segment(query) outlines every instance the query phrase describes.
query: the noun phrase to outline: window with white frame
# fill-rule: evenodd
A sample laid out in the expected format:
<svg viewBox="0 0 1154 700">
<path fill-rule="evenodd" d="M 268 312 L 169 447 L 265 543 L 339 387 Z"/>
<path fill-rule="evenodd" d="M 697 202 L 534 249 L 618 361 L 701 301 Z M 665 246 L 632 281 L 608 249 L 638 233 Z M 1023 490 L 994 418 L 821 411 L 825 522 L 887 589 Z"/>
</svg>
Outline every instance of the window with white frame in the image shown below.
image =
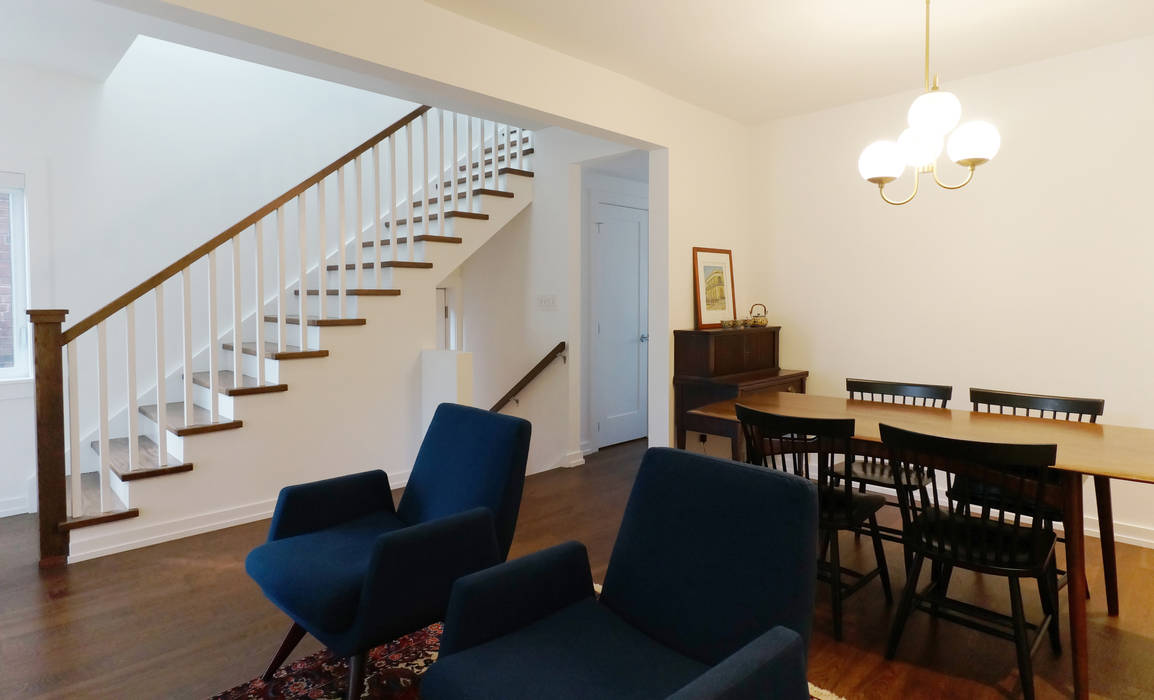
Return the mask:
<svg viewBox="0 0 1154 700">
<path fill-rule="evenodd" d="M 25 184 L 23 174 L 0 171 L 0 380 L 30 377 L 29 348 L 29 331 L 26 313 L 27 303 L 27 246 Z"/>
</svg>

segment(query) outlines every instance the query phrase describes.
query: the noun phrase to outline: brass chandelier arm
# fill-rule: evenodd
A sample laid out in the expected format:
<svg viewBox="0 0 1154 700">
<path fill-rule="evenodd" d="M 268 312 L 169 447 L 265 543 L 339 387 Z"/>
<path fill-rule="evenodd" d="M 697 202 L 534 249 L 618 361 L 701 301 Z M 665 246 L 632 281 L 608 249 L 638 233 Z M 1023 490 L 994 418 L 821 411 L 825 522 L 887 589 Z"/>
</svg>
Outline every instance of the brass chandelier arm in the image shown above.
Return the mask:
<svg viewBox="0 0 1154 700">
<path fill-rule="evenodd" d="M 924 85 L 927 92 L 931 90 L 930 77 L 930 0 L 926 0 L 925 35 L 924 75 Z"/>
<path fill-rule="evenodd" d="M 914 179 L 914 187 L 910 195 L 903 200 L 892 200 L 887 197 L 884 192 L 885 183 L 879 183 L 879 192 L 882 199 L 889 204 L 897 206 L 906 204 L 913 200 L 918 191 L 920 177 L 920 173 L 915 172 Z"/>
<path fill-rule="evenodd" d="M 943 183 L 938 177 L 935 166 L 932 170 L 932 172 L 935 183 L 940 187 L 949 190 L 955 190 L 960 189 L 970 183 L 973 177 L 976 166 L 974 165 L 970 165 L 968 174 L 964 181 L 956 185 L 948 185 Z"/>
</svg>

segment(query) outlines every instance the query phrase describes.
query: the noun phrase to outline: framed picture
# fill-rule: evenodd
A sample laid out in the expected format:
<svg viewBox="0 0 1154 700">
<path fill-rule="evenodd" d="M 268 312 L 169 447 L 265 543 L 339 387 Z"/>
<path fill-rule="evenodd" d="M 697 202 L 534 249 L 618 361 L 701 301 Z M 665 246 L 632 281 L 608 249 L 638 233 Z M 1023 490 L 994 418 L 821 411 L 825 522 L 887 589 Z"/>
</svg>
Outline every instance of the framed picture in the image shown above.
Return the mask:
<svg viewBox="0 0 1154 700">
<path fill-rule="evenodd" d="M 693 247 L 693 264 L 696 329 L 720 328 L 723 320 L 736 320 L 736 312 L 732 266 L 732 254 L 730 250 L 710 248 Z"/>
</svg>

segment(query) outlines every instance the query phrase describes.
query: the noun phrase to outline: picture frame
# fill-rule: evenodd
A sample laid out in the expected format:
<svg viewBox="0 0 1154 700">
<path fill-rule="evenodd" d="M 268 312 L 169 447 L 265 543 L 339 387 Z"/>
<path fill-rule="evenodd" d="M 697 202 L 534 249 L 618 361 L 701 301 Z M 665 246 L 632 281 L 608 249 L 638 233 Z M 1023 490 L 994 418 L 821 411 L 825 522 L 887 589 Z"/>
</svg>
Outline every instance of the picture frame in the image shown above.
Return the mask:
<svg viewBox="0 0 1154 700">
<path fill-rule="evenodd" d="M 695 318 L 695 329 L 721 328 L 723 320 L 736 320 L 736 310 L 732 264 L 732 250 L 694 246 L 693 251 L 693 271 Z"/>
</svg>

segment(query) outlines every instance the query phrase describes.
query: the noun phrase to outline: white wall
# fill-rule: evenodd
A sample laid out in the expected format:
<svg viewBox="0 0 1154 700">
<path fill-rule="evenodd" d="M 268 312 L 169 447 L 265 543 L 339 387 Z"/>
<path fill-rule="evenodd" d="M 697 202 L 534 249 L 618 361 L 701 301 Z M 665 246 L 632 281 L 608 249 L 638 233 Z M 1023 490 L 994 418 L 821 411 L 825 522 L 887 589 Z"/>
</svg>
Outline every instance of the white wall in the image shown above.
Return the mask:
<svg viewBox="0 0 1154 700">
<path fill-rule="evenodd" d="M 651 156 L 650 230 L 660 233 L 651 237 L 651 387 L 650 436 L 655 444 L 668 444 L 672 429 L 670 404 L 672 329 L 692 325 L 691 247 L 704 242 L 734 250 L 737 301 L 760 298 L 764 283 L 758 271 L 766 247 L 763 227 L 751 208 L 753 188 L 748 148 L 751 129 L 707 110 L 686 103 L 639 82 L 417 0 L 397 0 L 387 3 L 358 0 L 329 5 L 319 22 L 314 3 L 304 0 L 253 0 L 243 3 L 219 0 L 117 0 L 177 21 L 193 24 L 320 61 L 358 66 L 364 72 L 386 77 L 410 89 L 409 97 L 517 123 L 530 119 L 606 137 L 617 135 L 631 146 L 658 148 Z"/>
<path fill-rule="evenodd" d="M 571 421 L 571 388 L 581 369 L 581 266 L 579 229 L 570 227 L 572 215 L 580 216 L 580 203 L 570 198 L 572 164 L 630 150 L 618 144 L 555 127 L 534 132 L 534 202 L 460 267 L 465 349 L 474 355 L 476 406 L 490 407 L 562 339 L 568 343 L 568 360 L 556 360 L 520 395 L 520 404 L 511 404 L 503 412 L 530 419 L 534 426 L 528 468 L 529 472 L 582 463 L 579 436 Z M 540 297 L 552 298 L 554 306 L 539 305 Z M 575 245 L 579 255 L 570 254 Z"/>
<path fill-rule="evenodd" d="M 957 81 L 943 85 L 960 97 L 966 118 L 986 118 L 999 126 L 1004 144 L 996 160 L 979 168 L 972 184 L 956 193 L 937 189 L 927 179 L 914 203 L 898 208 L 882 203 L 874 186 L 859 179 L 855 160 L 863 147 L 877 138 L 896 138 L 916 91 L 771 123 L 758 130 L 759 188 L 760 232 L 769 238 L 771 252 L 761 262 L 771 319 L 782 325 L 782 360 L 810 371 L 810 392 L 843 396 L 845 376 L 953 384 L 956 407 L 966 408 L 969 386 L 1106 398 L 1106 423 L 1154 427 L 1154 327 L 1149 322 L 1154 312 L 1154 231 L 1149 212 L 1149 168 L 1154 155 L 1154 93 L 1149 87 L 1154 68 L 1154 36 Z M 1119 536 L 1154 543 L 1154 515 L 1148 506 L 1154 487 L 1115 482 L 1115 512 Z M 897 197 L 909 192 L 909 174 L 889 187 Z M 947 163 L 942 179 L 960 182 L 963 172 Z"/>
<path fill-rule="evenodd" d="M 135 42 L 105 83 L 0 62 L 0 90 L 21 97 L 0 110 L 0 170 L 31 171 L 28 195 L 32 274 L 31 308 L 69 308 L 66 328 L 240 219 L 412 109 L 413 103 L 143 37 Z M 34 472 L 34 445 L 24 423 L 32 419 L 32 401 L 25 398 L 4 402 L 14 419 L 0 422 L 5 465 L 0 477 L 0 507 L 25 493 L 25 477 Z M 111 389 L 114 397 L 123 395 L 123 368 L 114 361 Z M 151 331 L 150 307 L 137 315 L 143 337 Z M 123 337 L 115 325 L 108 331 L 114 340 Z M 178 343 L 169 341 L 170 355 L 179 354 Z M 141 376 L 141 391 L 150 384 Z"/>
</svg>

